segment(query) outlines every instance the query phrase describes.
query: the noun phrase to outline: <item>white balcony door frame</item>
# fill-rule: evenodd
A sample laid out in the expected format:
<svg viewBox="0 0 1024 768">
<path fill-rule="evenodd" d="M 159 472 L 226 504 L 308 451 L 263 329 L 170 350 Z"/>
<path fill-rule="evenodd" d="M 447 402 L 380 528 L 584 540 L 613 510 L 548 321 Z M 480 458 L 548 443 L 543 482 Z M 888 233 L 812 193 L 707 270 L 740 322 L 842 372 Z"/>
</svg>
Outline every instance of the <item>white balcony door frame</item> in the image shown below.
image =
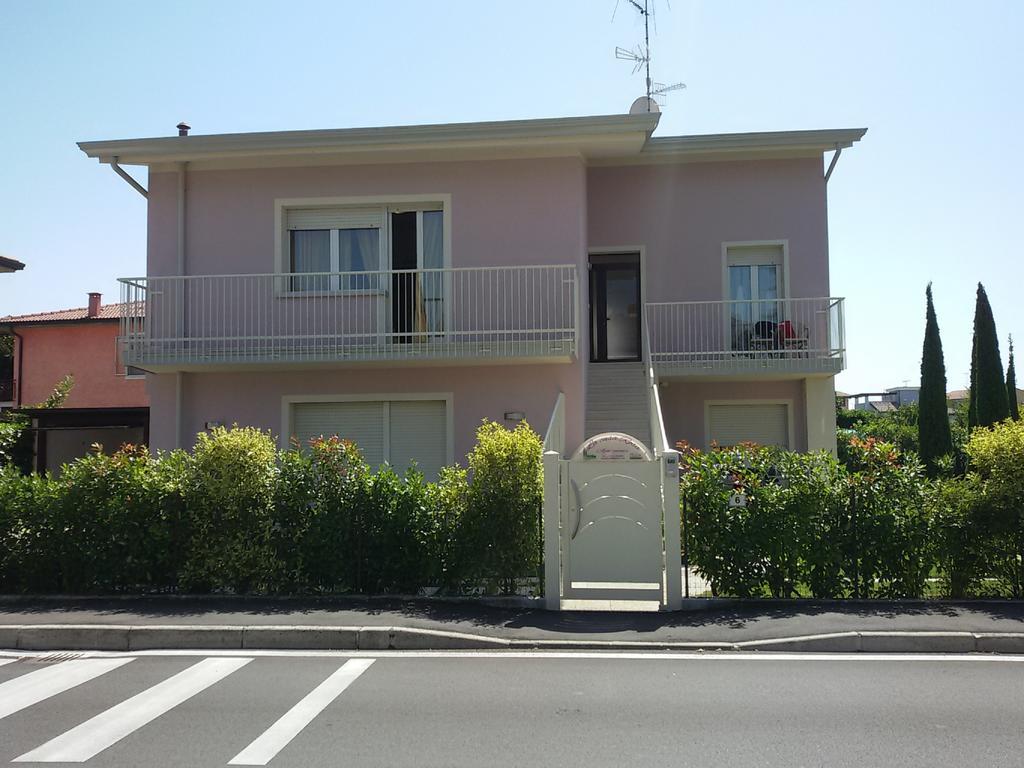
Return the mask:
<svg viewBox="0 0 1024 768">
<path fill-rule="evenodd" d="M 288 208 L 327 208 L 376 205 L 381 206 L 386 220 L 381 230 L 381 270 L 391 270 L 390 223 L 391 212 L 434 210 L 433 206 L 440 204 L 442 213 L 443 259 L 441 268 L 450 269 L 452 261 L 452 197 L 451 193 L 423 194 L 418 193 L 357 196 L 338 196 L 291 198 L 278 198 L 274 200 L 275 228 L 274 271 L 278 274 L 289 273 L 289 246 L 286 222 Z M 382 331 L 377 343 L 383 343 L 383 334 L 391 331 L 391 311 L 390 300 L 377 301 L 378 327 Z M 451 330 L 451 273 L 445 273 L 444 288 L 444 329 L 446 334 Z M 417 264 L 422 268 L 422 229 L 418 220 L 417 243 Z M 391 297 L 391 284 L 384 287 L 384 296 Z"/>
<path fill-rule="evenodd" d="M 642 347 L 645 338 L 645 319 L 646 313 L 648 276 L 646 266 L 646 245 L 624 245 L 622 246 L 611 246 L 589 247 L 587 251 L 587 258 L 581 287 L 576 290 L 586 290 L 586 303 L 578 302 L 577 314 L 586 313 L 587 332 L 585 336 L 587 341 L 586 355 L 577 354 L 581 360 L 589 361 L 591 356 L 590 346 L 592 341 L 592 306 L 593 299 L 590 295 L 590 284 L 591 256 L 618 255 L 630 256 L 637 255 L 639 268 L 640 294 L 639 321 L 640 325 L 641 357 L 643 361 L 645 352 Z M 579 339 L 581 322 L 579 317 L 577 323 L 577 339 Z"/>
<path fill-rule="evenodd" d="M 723 339 L 726 343 L 726 349 L 731 350 L 733 346 L 731 319 L 731 287 L 729 270 L 730 266 L 730 252 L 755 248 L 776 249 L 781 250 L 781 273 L 779 283 L 779 297 L 780 303 L 790 297 L 789 243 L 789 239 L 738 241 L 726 241 L 721 244 L 721 264 L 723 307 Z M 750 267 L 761 262 L 752 259 L 749 263 Z M 740 261 L 734 266 L 746 266 Z M 762 262 L 766 265 L 772 262 Z"/>
</svg>

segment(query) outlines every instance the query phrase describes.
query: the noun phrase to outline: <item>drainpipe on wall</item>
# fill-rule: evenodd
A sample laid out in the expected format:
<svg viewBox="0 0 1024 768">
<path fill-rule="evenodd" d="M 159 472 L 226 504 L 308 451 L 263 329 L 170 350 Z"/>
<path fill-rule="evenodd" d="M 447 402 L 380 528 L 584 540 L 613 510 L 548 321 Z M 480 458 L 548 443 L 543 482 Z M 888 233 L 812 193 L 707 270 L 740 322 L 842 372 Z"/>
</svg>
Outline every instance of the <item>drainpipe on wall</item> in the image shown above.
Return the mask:
<svg viewBox="0 0 1024 768">
<path fill-rule="evenodd" d="M 825 174 L 824 181 L 827 184 L 837 163 L 842 151 L 842 147 L 837 143 L 835 146 L 835 153 Z"/>
<path fill-rule="evenodd" d="M 177 274 L 183 277 L 186 273 L 186 200 L 187 164 L 183 162 L 178 164 L 177 217 Z M 183 435 L 184 431 L 183 416 L 183 372 L 177 372 L 175 383 L 175 445 L 178 449 L 183 447 Z M 184 333 L 184 295 L 182 291 L 179 295 L 178 320 L 178 338 L 182 337 Z M 179 126 L 179 135 L 187 135 L 187 131 Z"/>
</svg>

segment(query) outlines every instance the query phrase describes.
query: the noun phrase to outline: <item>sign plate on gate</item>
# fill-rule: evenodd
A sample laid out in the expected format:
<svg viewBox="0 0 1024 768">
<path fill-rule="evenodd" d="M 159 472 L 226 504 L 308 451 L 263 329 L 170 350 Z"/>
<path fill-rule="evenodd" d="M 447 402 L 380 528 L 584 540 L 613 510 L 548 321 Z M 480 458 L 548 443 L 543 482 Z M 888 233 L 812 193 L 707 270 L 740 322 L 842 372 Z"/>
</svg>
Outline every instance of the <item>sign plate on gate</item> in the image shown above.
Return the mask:
<svg viewBox="0 0 1024 768">
<path fill-rule="evenodd" d="M 643 460 L 650 461 L 652 457 L 648 449 L 637 439 L 629 435 L 622 433 L 609 432 L 600 434 L 590 438 L 583 443 L 572 457 L 576 459 L 608 461 L 612 460 Z"/>
</svg>

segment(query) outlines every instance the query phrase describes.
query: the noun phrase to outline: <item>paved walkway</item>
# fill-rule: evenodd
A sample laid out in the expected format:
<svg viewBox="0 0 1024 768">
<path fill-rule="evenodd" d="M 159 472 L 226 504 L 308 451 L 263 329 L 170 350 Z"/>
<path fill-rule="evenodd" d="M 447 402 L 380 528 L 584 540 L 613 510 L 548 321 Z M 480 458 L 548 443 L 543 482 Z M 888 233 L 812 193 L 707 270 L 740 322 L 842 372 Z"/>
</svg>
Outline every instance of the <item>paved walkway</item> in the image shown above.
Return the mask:
<svg viewBox="0 0 1024 768">
<path fill-rule="evenodd" d="M 888 602 L 822 601 L 692 601 L 682 613 L 548 612 L 538 608 L 486 606 L 475 602 L 446 602 L 438 600 L 364 599 L 349 598 L 297 599 L 178 597 L 53 599 L 0 597 L 0 625 L 56 624 L 161 625 L 275 625 L 397 627 L 458 632 L 507 639 L 544 640 L 589 640 L 663 642 L 721 641 L 734 642 L 820 634 L 865 631 L 942 632 L 1024 632 L 1024 602 L 999 601 L 958 603 L 931 601 Z"/>
</svg>

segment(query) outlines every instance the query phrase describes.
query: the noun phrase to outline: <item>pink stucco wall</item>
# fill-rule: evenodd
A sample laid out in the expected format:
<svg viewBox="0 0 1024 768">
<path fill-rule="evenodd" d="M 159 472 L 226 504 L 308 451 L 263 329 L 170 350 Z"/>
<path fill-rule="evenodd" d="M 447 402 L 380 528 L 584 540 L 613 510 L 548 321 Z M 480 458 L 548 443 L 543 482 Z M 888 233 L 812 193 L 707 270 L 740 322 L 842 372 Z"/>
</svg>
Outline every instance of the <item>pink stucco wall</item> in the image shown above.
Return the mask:
<svg viewBox="0 0 1024 768">
<path fill-rule="evenodd" d="M 825 188 L 820 158 L 784 160 L 586 168 L 579 158 L 201 171 L 187 173 L 186 270 L 189 275 L 274 272 L 274 199 L 336 196 L 434 194 L 451 196 L 452 266 L 572 263 L 580 266 L 583 325 L 579 360 L 588 360 L 586 254 L 588 248 L 643 245 L 646 255 L 644 282 L 648 302 L 723 299 L 721 252 L 722 242 L 788 240 L 790 296 L 828 296 L 829 290 Z M 536 429 L 542 433 L 558 390 L 566 393 L 568 444 L 572 449 L 583 436 L 586 363 L 512 366 L 355 368 L 319 371 L 184 374 L 182 379 L 183 435 L 186 445 L 206 421 L 249 423 L 279 432 L 283 395 L 452 392 L 455 400 L 455 457 L 460 460 L 472 445 L 473 430 L 482 417 L 501 419 L 504 410 L 522 410 Z M 807 441 L 802 390 L 799 381 L 671 384 L 663 404 L 671 438 L 703 443 L 703 400 L 708 399 L 785 397 L 793 400 L 797 448 Z M 177 253 L 177 174 L 157 171 L 150 175 L 148 275 L 175 274 Z M 173 446 L 175 427 L 175 374 L 149 376 L 152 445 L 164 448 Z"/>
<path fill-rule="evenodd" d="M 739 400 L 791 400 L 795 450 L 806 451 L 807 439 L 806 414 L 802 380 L 707 382 L 686 382 L 674 380 L 659 387 L 667 438 L 671 444 L 683 439 L 696 448 L 707 448 L 705 437 L 704 410 L 706 401 Z"/>
<path fill-rule="evenodd" d="M 584 268 L 586 256 L 586 168 L 577 157 L 538 160 L 462 162 L 199 171 L 187 173 L 186 218 L 186 273 L 191 274 L 240 274 L 274 272 L 275 199 L 287 198 L 377 196 L 426 194 L 451 195 L 452 266 L 570 264 Z M 471 447 L 474 429 L 482 417 L 500 419 L 506 410 L 524 411 L 534 428 L 543 433 L 558 391 L 566 392 L 568 438 L 574 444 L 582 438 L 585 365 L 577 363 L 481 366 L 359 368 L 319 371 L 184 374 L 182 388 L 183 440 L 187 445 L 206 421 L 258 425 L 279 432 L 282 395 L 423 392 L 453 392 L 455 419 L 455 457 L 460 460 Z M 148 275 L 177 273 L 177 173 L 158 172 L 150 174 Z M 160 449 L 174 444 L 176 386 L 174 373 L 150 377 L 151 443 Z"/>
<path fill-rule="evenodd" d="M 821 297 L 829 295 L 826 195 L 821 158 L 805 159 L 602 167 L 588 168 L 588 247 L 646 246 L 646 301 L 694 301 L 723 299 L 721 244 L 728 242 L 789 240 L 790 293 L 792 297 Z"/>
<path fill-rule="evenodd" d="M 32 405 L 42 401 L 51 394 L 56 384 L 66 375 L 73 374 L 75 382 L 64 407 L 131 407 L 149 405 L 144 381 L 116 375 L 116 340 L 120 324 L 115 321 L 89 322 L 20 326 L 15 329 L 25 342 L 21 361 L 22 380 L 18 383 L 21 405 Z M 15 373 L 17 377 L 19 352 L 15 349 Z"/>
<path fill-rule="evenodd" d="M 586 171 L 580 159 L 556 158 L 539 160 L 460 162 L 198 171 L 187 173 L 186 264 L 187 274 L 234 274 L 274 272 L 274 199 L 285 198 L 427 194 L 451 194 L 452 266 L 555 264 L 582 264 L 585 252 Z M 176 274 L 177 244 L 177 173 L 157 172 L 150 175 L 148 249 L 148 275 Z"/>
<path fill-rule="evenodd" d="M 343 395 L 372 393 L 382 395 L 420 393 L 451 394 L 454 420 L 454 458 L 461 463 L 473 445 L 475 430 L 483 418 L 502 422 L 505 411 L 521 411 L 537 433 L 544 433 L 559 390 L 578 404 L 583 399 L 577 366 L 552 364 L 473 367 L 364 368 L 310 371 L 183 374 L 184 442 L 189 446 L 207 421 L 257 426 L 281 435 L 282 397 L 292 395 Z M 164 449 L 172 444 L 174 427 L 174 376 L 152 376 L 151 444 Z M 568 442 L 574 446 L 582 439 L 582 411 L 577 408 L 567 413 L 566 429 Z"/>
</svg>

